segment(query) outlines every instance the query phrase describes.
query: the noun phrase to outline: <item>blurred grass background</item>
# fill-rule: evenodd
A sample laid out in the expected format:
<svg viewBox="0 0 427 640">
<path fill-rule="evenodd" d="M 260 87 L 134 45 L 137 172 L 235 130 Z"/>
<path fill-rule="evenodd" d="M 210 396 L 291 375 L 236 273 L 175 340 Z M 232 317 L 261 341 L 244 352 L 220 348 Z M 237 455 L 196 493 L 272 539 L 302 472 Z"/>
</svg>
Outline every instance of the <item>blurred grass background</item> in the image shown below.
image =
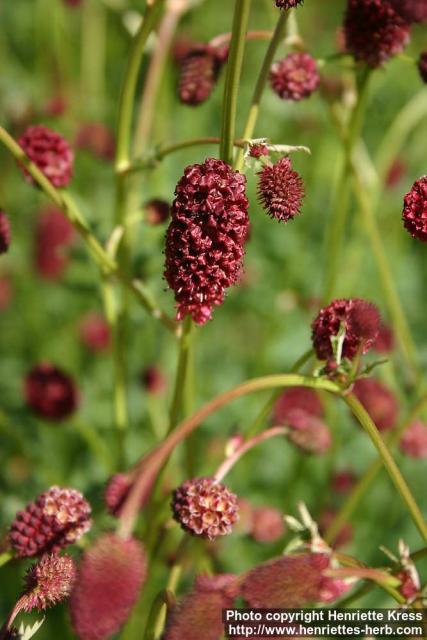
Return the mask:
<svg viewBox="0 0 427 640">
<path fill-rule="evenodd" d="M 0 312 L 0 530 L 5 532 L 17 509 L 53 483 L 75 487 L 84 492 L 94 507 L 95 524 L 89 538 L 113 522 L 103 514 L 102 489 L 115 466 L 111 353 L 89 355 L 79 339 L 79 323 L 85 312 L 102 309 L 98 273 L 80 242 L 75 243 L 70 266 L 61 282 L 46 282 L 38 276 L 34 267 L 34 236 L 37 217 L 46 197 L 25 183 L 13 160 L 1 149 L 0 204 L 12 220 L 13 240 L 9 253 L 0 260 L 0 274 L 10 276 L 14 292 L 9 306 Z M 330 219 L 330 206 L 341 152 L 339 140 L 320 94 L 298 104 L 285 103 L 267 89 L 256 134 L 278 143 L 309 146 L 313 155 L 295 154 L 292 161 L 305 180 L 307 194 L 302 215 L 285 227 L 268 218 L 257 204 L 255 177 L 247 175 L 252 231 L 247 253 L 245 281 L 230 292 L 224 305 L 214 311 L 214 320 L 196 332 L 195 407 L 249 377 L 286 371 L 310 344 L 310 324 L 322 293 L 325 262 L 325 235 Z M 44 123 L 73 141 L 82 123 L 102 122 L 114 130 L 117 113 L 117 101 L 130 44 L 129 26 L 145 6 L 141 0 L 83 0 L 81 8 L 69 8 L 60 0 L 18 0 L 0 7 L 0 122 L 17 136 L 27 124 Z M 310 457 L 274 441 L 246 456 L 226 481 L 235 491 L 257 505 L 268 504 L 295 515 L 296 501 L 305 500 L 314 517 L 340 502 L 330 489 L 331 470 L 350 467 L 360 476 L 375 456 L 371 445 L 341 404 L 327 398 L 328 421 L 335 437 L 332 452 L 321 458 Z M 416 178 L 425 173 L 426 118 L 407 139 L 400 155 L 405 169 L 397 185 L 383 193 L 378 212 L 379 224 L 403 306 L 408 316 L 424 372 L 427 367 L 427 342 L 425 337 L 427 256 L 426 248 L 410 238 L 401 225 L 402 198 Z M 149 398 L 139 380 L 143 368 L 154 363 L 166 373 L 170 398 L 176 361 L 176 347 L 172 338 L 133 303 L 129 351 L 131 427 L 127 440 L 128 464 L 135 462 L 155 441 L 150 417 L 165 418 L 165 397 Z M 353 515 L 354 537 L 347 551 L 367 563 L 384 563 L 379 544 L 395 549 L 401 536 L 415 549 L 420 546 L 419 536 L 388 479 L 383 472 Z M 179 104 L 176 95 L 177 68 L 170 58 L 161 83 L 152 144 L 180 141 L 194 136 L 219 136 L 223 75 L 210 101 L 195 110 Z M 79 413 L 65 424 L 51 425 L 33 417 L 23 404 L 22 380 L 29 367 L 41 360 L 50 360 L 74 375 L 83 396 Z M 406 102 L 423 89 L 415 65 L 401 56 L 376 73 L 363 134 L 369 152 L 374 155 L 383 135 Z M 71 189 L 99 238 L 105 241 L 113 227 L 114 179 L 112 163 L 99 160 L 86 151 L 78 151 Z M 352 207 L 337 285 L 336 295 L 365 297 L 377 303 L 387 320 L 383 293 L 357 210 Z M 196 474 L 211 473 L 220 461 L 225 438 L 236 430 L 244 431 L 264 402 L 263 393 L 239 400 L 209 419 L 197 437 Z M 299 27 L 311 53 L 319 59 L 336 51 L 336 31 L 342 20 L 344 0 L 308 1 L 298 12 Z M 173 297 L 162 278 L 164 228 L 142 223 L 135 231 L 135 270 L 154 290 L 163 307 L 173 314 Z M 217 153 L 216 146 L 195 148 L 172 155 L 154 170 L 139 176 L 141 204 L 153 197 L 172 201 L 174 187 L 185 166 Z M 183 18 L 178 35 L 204 42 L 231 28 L 233 2 L 206 0 Z M 223 571 L 241 571 L 282 550 L 283 543 L 263 546 L 236 534 L 218 545 L 216 564 Z M 265 42 L 251 42 L 247 45 L 238 114 L 238 132 L 242 131 L 255 78 L 266 47 Z M 397 455 L 398 462 L 425 513 L 427 509 L 426 464 Z M 0 610 L 4 618 L 18 593 L 23 565 L 0 568 Z M 401 416 L 405 415 L 413 399 L 405 396 L 403 364 L 396 353 L 394 375 L 390 363 L 376 373 L 393 386 L 401 401 Z M 252 28 L 272 28 L 277 14 L 270 0 L 254 0 L 251 16 Z M 40 634 L 44 638 L 73 637 L 64 627 L 62 609 L 52 614 Z M 406 53 L 415 59 L 426 43 L 425 27 L 417 26 Z M 46 116 L 46 104 L 57 95 L 63 95 L 68 106 L 59 117 Z M 170 479 L 172 487 L 185 479 L 177 455 Z M 87 442 L 95 432 L 107 446 L 106 458 Z M 343 69 L 337 61 L 322 68 L 323 77 L 339 76 Z M 377 593 L 364 600 L 364 604 L 385 604 L 384 595 Z M 163 586 L 164 570 L 159 569 L 153 591 Z M 148 59 L 146 55 L 140 82 L 141 88 Z"/>
</svg>

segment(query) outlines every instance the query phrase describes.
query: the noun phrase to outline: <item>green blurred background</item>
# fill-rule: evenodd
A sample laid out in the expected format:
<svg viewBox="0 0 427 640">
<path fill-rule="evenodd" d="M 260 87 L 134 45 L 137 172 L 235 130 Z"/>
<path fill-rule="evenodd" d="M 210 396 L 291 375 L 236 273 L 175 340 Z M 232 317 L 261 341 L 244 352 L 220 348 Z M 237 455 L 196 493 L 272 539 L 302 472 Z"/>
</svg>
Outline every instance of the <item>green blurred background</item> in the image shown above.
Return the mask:
<svg viewBox="0 0 427 640">
<path fill-rule="evenodd" d="M 96 521 L 88 540 L 114 522 L 103 513 L 102 494 L 104 484 L 116 467 L 112 391 L 113 383 L 111 353 L 90 355 L 79 339 L 79 322 L 87 311 L 102 310 L 99 274 L 80 242 L 74 243 L 69 267 L 60 282 L 46 282 L 38 276 L 34 267 L 34 235 L 38 213 L 46 202 L 44 195 L 24 182 L 13 160 L 1 149 L 0 204 L 12 220 L 13 242 L 8 255 L 0 259 L 0 274 L 11 278 L 13 293 L 9 306 L 0 311 L 0 530 L 5 532 L 17 509 L 54 483 L 83 490 L 93 506 Z M 267 89 L 256 134 L 278 143 L 309 146 L 313 155 L 297 154 L 292 157 L 307 186 L 303 212 L 292 224 L 280 226 L 265 215 L 256 202 L 256 178 L 248 172 L 248 190 L 252 231 L 247 251 L 244 283 L 230 291 L 225 304 L 214 311 L 214 320 L 195 332 L 195 407 L 249 377 L 286 371 L 310 344 L 310 325 L 322 293 L 326 254 L 325 238 L 342 148 L 320 93 L 299 104 L 285 103 Z M 44 123 L 73 141 L 82 123 L 101 122 L 115 129 L 120 86 L 130 46 L 129 29 L 145 6 L 141 0 L 83 0 L 80 8 L 67 7 L 61 0 L 17 0 L 0 5 L 0 120 L 16 137 L 28 123 Z M 340 403 L 327 398 L 328 423 L 333 431 L 334 447 L 325 457 L 310 457 L 274 441 L 246 456 L 226 481 L 232 489 L 255 504 L 268 504 L 295 515 L 297 500 L 305 500 L 314 517 L 341 502 L 330 490 L 331 471 L 349 467 L 359 476 L 376 456 L 370 443 Z M 399 293 L 413 332 L 423 369 L 427 370 L 427 342 L 425 338 L 427 255 L 425 246 L 411 239 L 401 226 L 402 199 L 414 180 L 425 173 L 426 117 L 407 138 L 399 156 L 405 168 L 396 185 L 382 193 L 377 216 Z M 156 442 L 152 421 L 164 429 L 176 362 L 175 340 L 133 303 L 129 347 L 131 429 L 127 438 L 127 463 L 131 464 Z M 353 516 L 354 538 L 345 550 L 367 563 L 384 563 L 379 544 L 395 549 L 401 536 L 415 549 L 421 547 L 419 537 L 389 479 L 382 472 Z M 426 43 L 425 27 L 416 26 L 406 56 L 399 57 L 375 74 L 363 135 L 370 155 L 375 156 L 383 135 L 404 105 L 423 89 L 413 60 Z M 209 102 L 195 109 L 181 105 L 176 98 L 177 68 L 170 58 L 162 79 L 151 145 L 201 136 L 219 136 L 223 75 Z M 29 367 L 41 360 L 49 360 L 74 374 L 83 398 L 78 414 L 64 424 L 52 425 L 35 418 L 23 405 L 22 380 Z M 105 242 L 113 226 L 114 182 L 113 165 L 83 150 L 77 153 L 72 191 L 98 237 Z M 336 295 L 365 297 L 376 302 L 388 320 L 382 289 L 357 210 L 352 205 L 336 290 Z M 226 437 L 251 423 L 268 395 L 256 394 L 231 404 L 207 421 L 195 440 L 197 474 L 211 473 L 220 461 Z M 336 51 L 336 31 L 342 20 L 345 0 L 309 1 L 298 12 L 298 25 L 311 53 L 319 59 Z M 153 227 L 143 222 L 135 230 L 135 272 L 149 283 L 164 308 L 173 314 L 173 296 L 162 279 L 164 226 Z M 172 200 L 174 187 L 185 166 L 217 153 L 215 145 L 173 154 L 154 170 L 140 177 L 140 204 L 153 197 Z M 233 3 L 228 0 L 205 1 L 183 17 L 178 35 L 203 42 L 231 28 Z M 264 546 L 240 534 L 218 543 L 217 568 L 226 571 L 241 571 L 283 550 L 283 542 Z M 247 45 L 238 114 L 238 130 L 241 134 L 255 80 L 267 43 L 253 41 Z M 423 511 L 427 512 L 426 463 L 395 455 Z M 25 562 L 0 568 L 0 610 L 4 618 L 18 593 Z M 397 353 L 392 364 L 381 367 L 376 374 L 395 388 L 404 417 L 413 399 L 405 393 L 405 367 Z M 164 371 L 168 381 L 167 397 L 149 397 L 140 383 L 140 371 L 154 363 Z M 271 0 L 253 0 L 251 28 L 272 28 L 278 15 Z M 65 608 L 51 613 L 39 636 L 46 638 L 73 637 L 64 622 Z M 61 116 L 47 117 L 46 106 L 57 95 L 65 96 L 67 107 Z M 322 77 L 348 77 L 350 72 L 337 62 L 322 66 Z M 171 487 L 185 479 L 178 454 L 174 459 Z M 380 605 L 389 602 L 380 592 L 361 602 Z M 159 569 L 153 592 L 164 585 L 165 569 Z M 140 81 L 141 89 L 149 57 L 145 56 Z M 171 550 L 179 534 L 172 532 Z"/>
</svg>

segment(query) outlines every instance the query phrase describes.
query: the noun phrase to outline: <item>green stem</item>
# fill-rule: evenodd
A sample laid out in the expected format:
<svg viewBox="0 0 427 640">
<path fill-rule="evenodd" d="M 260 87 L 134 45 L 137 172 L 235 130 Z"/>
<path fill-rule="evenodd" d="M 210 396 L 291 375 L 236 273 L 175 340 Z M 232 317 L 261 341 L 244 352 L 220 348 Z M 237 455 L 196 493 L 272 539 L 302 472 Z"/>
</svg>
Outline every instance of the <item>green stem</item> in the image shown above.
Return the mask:
<svg viewBox="0 0 427 640">
<path fill-rule="evenodd" d="M 176 375 L 174 392 L 170 414 L 169 433 L 175 428 L 181 414 L 185 395 L 190 352 L 192 327 L 193 325 L 191 317 L 187 315 L 184 321 L 182 334 L 180 339 L 179 354 Z"/>
<path fill-rule="evenodd" d="M 12 551 L 7 551 L 0 554 L 0 567 L 4 566 L 14 558 L 14 555 Z"/>
<path fill-rule="evenodd" d="M 283 39 L 289 13 L 288 11 L 282 11 L 264 58 L 254 91 L 248 116 L 243 135 L 243 140 L 248 140 L 252 138 L 254 133 L 259 114 L 260 106 L 262 97 L 268 78 L 270 70 L 275 54 L 280 43 Z M 236 169 L 241 171 L 243 167 L 243 163 L 244 155 L 240 150 L 236 164 Z"/>
<path fill-rule="evenodd" d="M 410 514 L 424 541 L 427 542 L 427 526 L 422 513 L 392 456 L 387 446 L 369 415 L 354 395 L 350 394 L 342 397 L 370 438 L 377 450 L 381 458 L 383 464 L 402 499 L 405 503 Z"/>
<path fill-rule="evenodd" d="M 367 67 L 363 73 L 360 82 L 357 102 L 352 113 L 344 141 L 344 153 L 332 209 L 332 213 L 328 227 L 328 234 L 326 238 L 326 265 L 323 301 L 327 304 L 333 296 L 339 271 L 339 267 L 349 204 L 349 180 L 351 164 L 351 160 L 356 143 L 361 131 L 365 111 L 368 99 L 369 80 L 371 76 L 370 71 Z"/>
<path fill-rule="evenodd" d="M 84 106 L 84 117 L 99 118 L 102 113 L 102 109 L 105 102 L 105 72 L 106 50 L 106 9 L 99 0 L 85 0 L 82 6 L 81 56 L 81 102 Z"/>
<path fill-rule="evenodd" d="M 233 143 L 235 136 L 237 105 L 238 94 L 242 68 L 244 52 L 246 41 L 246 34 L 249 17 L 251 0 L 236 0 L 229 56 L 228 60 L 223 103 L 220 156 L 223 161 L 231 165 L 233 162 Z"/>
</svg>

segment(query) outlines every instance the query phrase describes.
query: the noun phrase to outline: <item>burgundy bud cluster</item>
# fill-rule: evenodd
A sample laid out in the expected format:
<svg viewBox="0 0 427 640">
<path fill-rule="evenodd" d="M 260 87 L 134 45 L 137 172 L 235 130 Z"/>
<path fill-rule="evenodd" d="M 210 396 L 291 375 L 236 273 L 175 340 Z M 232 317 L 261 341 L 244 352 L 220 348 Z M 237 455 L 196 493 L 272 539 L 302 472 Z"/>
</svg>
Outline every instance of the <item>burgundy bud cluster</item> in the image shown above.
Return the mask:
<svg viewBox="0 0 427 640">
<path fill-rule="evenodd" d="M 0 209 L 0 255 L 6 253 L 9 248 L 11 240 L 11 231 L 9 219 L 5 213 Z"/>
<path fill-rule="evenodd" d="M 102 123 L 98 122 L 93 122 L 82 125 L 77 134 L 75 141 L 75 146 L 79 149 L 81 149 L 90 153 L 97 158 L 107 161 L 111 161 L 114 157 L 116 145 L 114 135 L 108 127 Z"/>
<path fill-rule="evenodd" d="M 25 577 L 25 588 L 23 597 L 20 600 L 21 609 L 28 613 L 34 610 L 43 611 L 65 600 L 69 597 L 76 578 L 76 568 L 73 559 L 68 555 L 60 556 L 53 554 L 49 555 L 45 554 L 40 561 L 29 568 Z"/>
<path fill-rule="evenodd" d="M 274 63 L 271 68 L 270 73 L 270 83 L 273 90 L 280 98 L 291 101 L 297 102 L 309 97 L 318 88 L 320 81 L 320 77 L 316 60 L 307 53 L 291 53 L 285 58 Z"/>
<path fill-rule="evenodd" d="M 146 578 L 146 557 L 144 549 L 138 541 L 132 538 L 124 540 L 113 534 L 104 534 L 84 554 L 79 567 L 76 583 L 71 596 L 70 607 L 73 627 L 80 640 L 105 640 L 118 632 L 128 617 L 140 593 Z"/>
<path fill-rule="evenodd" d="M 62 277 L 69 264 L 68 250 L 74 239 L 74 229 L 72 225 L 59 209 L 52 207 L 48 207 L 41 212 L 38 219 L 35 236 L 35 259 L 37 272 L 43 279 L 50 280 L 56 280 Z"/>
<path fill-rule="evenodd" d="M 416 22 L 423 22 L 427 21 L 427 0 L 388 0 L 396 12 L 409 24 Z"/>
<path fill-rule="evenodd" d="M 244 246 L 249 227 L 249 220 L 247 212 L 249 204 L 245 192 L 246 178 L 222 161 L 210 158 L 202 164 L 197 164 L 187 167 L 176 188 L 174 201 L 172 207 L 172 219 L 167 232 L 165 253 L 166 259 L 164 275 L 170 287 L 174 292 L 178 307 L 177 319 L 181 319 L 190 314 L 196 323 L 203 324 L 211 318 L 213 307 L 223 303 L 225 291 L 239 280 L 242 270 L 242 264 L 245 251 Z"/>
<path fill-rule="evenodd" d="M 144 204 L 145 216 L 145 221 L 149 224 L 154 226 L 159 225 L 167 221 L 170 215 L 170 204 L 164 200 L 158 199 L 153 199 Z"/>
<path fill-rule="evenodd" d="M 228 47 L 222 47 L 220 48 L 209 45 L 202 44 L 198 45 L 194 45 L 183 57 L 180 62 L 180 71 L 178 87 L 178 94 L 180 101 L 184 104 L 191 106 L 196 106 L 201 104 L 207 100 L 215 87 L 221 70 L 228 57 Z"/>
<path fill-rule="evenodd" d="M 28 128 L 20 138 L 19 143 L 27 156 L 40 170 L 53 185 L 58 188 L 67 186 L 72 178 L 73 169 L 74 155 L 69 145 L 62 136 L 42 125 L 36 125 Z M 27 170 L 23 167 L 24 174 L 26 178 L 30 183 L 34 183 L 34 179 L 30 175 Z"/>
<path fill-rule="evenodd" d="M 69 417 L 76 411 L 79 401 L 79 396 L 77 388 L 72 378 L 65 372 L 59 368 L 48 363 L 42 363 L 33 367 L 27 375 L 25 379 L 25 397 L 27 405 L 39 416 L 45 419 L 53 421 L 60 421 Z"/>
<path fill-rule="evenodd" d="M 251 143 L 249 146 L 249 150 L 248 152 L 250 157 L 257 159 L 264 157 L 269 156 L 270 151 L 267 145 L 262 143 Z"/>
<path fill-rule="evenodd" d="M 288 157 L 283 157 L 273 165 L 266 164 L 258 174 L 259 178 L 258 187 L 258 197 L 262 206 L 269 216 L 281 222 L 287 222 L 295 217 L 300 211 L 304 194 L 304 187 L 302 179 L 298 173 L 293 170 L 291 162 Z"/>
<path fill-rule="evenodd" d="M 54 486 L 42 494 L 35 501 L 28 504 L 24 510 L 18 512 L 10 528 L 9 538 L 11 546 L 19 557 L 29 557 L 57 552 L 68 545 L 73 544 L 83 536 L 91 527 L 91 508 L 89 504 L 80 492 L 74 489 L 64 488 Z"/>
<path fill-rule="evenodd" d="M 80 324 L 80 336 L 82 344 L 90 351 L 94 353 L 105 351 L 109 348 L 111 341 L 111 333 L 109 325 L 103 315 L 92 311 L 83 318 Z"/>
<path fill-rule="evenodd" d="M 417 238 L 423 242 L 427 242 L 427 176 L 423 176 L 414 183 L 411 189 L 406 195 L 404 199 L 404 204 L 402 216 L 405 229 L 410 233 L 412 237 Z"/>
<path fill-rule="evenodd" d="M 109 513 L 115 517 L 119 517 L 124 502 L 126 499 L 132 486 L 132 482 L 128 475 L 123 473 L 118 473 L 111 477 L 105 489 L 104 496 L 105 505 Z"/>
<path fill-rule="evenodd" d="M 234 523 L 238 520 L 238 505 L 237 496 L 221 483 L 212 478 L 204 477 L 186 481 L 174 491 L 171 505 L 174 517 L 184 530 L 192 535 L 206 538 L 212 541 L 218 537 L 230 534 Z"/>
<path fill-rule="evenodd" d="M 419 420 L 417 420 L 410 425 L 402 436 L 399 444 L 401 451 L 409 457 L 417 459 L 422 459 L 427 457 L 427 424 Z"/>
<path fill-rule="evenodd" d="M 292 416 L 296 410 L 298 412 L 304 411 L 309 414 L 316 417 L 320 418 L 324 415 L 324 410 L 322 402 L 317 392 L 312 389 L 305 387 L 300 387 L 296 386 L 285 390 L 279 397 L 274 405 L 273 418 L 274 422 L 278 424 L 290 424 L 292 421 Z"/>
<path fill-rule="evenodd" d="M 374 345 L 378 335 L 380 320 L 379 313 L 375 305 L 359 299 L 337 299 L 321 310 L 312 324 L 312 338 L 313 346 L 317 356 L 321 360 L 330 360 L 333 356 L 333 348 L 332 341 L 341 331 L 345 331 L 342 347 L 342 357 L 352 360 L 358 352 L 365 353 Z"/>
<path fill-rule="evenodd" d="M 365 62 L 370 68 L 376 68 L 392 57 L 401 52 L 409 41 L 410 28 L 406 21 L 398 14 L 388 0 L 348 0 L 344 23 L 345 42 L 347 50 L 352 53 L 356 60 Z"/>
<path fill-rule="evenodd" d="M 354 385 L 353 392 L 372 419 L 379 431 L 386 431 L 394 427 L 398 418 L 399 410 L 399 406 L 398 401 L 394 393 L 383 383 L 373 378 L 360 378 Z"/>
<path fill-rule="evenodd" d="M 276 6 L 281 9 L 291 9 L 296 7 L 300 4 L 302 4 L 303 0 L 275 0 L 276 2 Z"/>
</svg>

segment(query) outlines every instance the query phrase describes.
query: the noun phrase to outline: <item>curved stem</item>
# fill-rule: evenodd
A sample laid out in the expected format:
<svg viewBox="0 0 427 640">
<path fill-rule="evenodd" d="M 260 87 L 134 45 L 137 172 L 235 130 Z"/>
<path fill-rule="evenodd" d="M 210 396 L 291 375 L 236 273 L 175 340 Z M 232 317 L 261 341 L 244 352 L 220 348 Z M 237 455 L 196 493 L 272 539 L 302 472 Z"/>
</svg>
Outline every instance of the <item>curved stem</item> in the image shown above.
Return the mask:
<svg viewBox="0 0 427 640">
<path fill-rule="evenodd" d="M 277 49 L 283 38 L 289 13 L 288 11 L 282 11 L 263 61 L 259 74 L 252 99 L 249 114 L 246 123 L 243 135 L 243 139 L 252 139 L 259 114 L 261 100 L 268 78 L 271 66 Z M 241 151 L 238 156 L 236 164 L 236 169 L 241 171 L 243 166 L 243 152 Z"/>
<path fill-rule="evenodd" d="M 252 31 L 247 31 L 246 36 L 246 41 L 260 41 L 271 40 L 272 32 L 268 30 L 256 30 Z M 232 36 L 231 32 L 228 33 L 220 34 L 212 39 L 209 43 L 211 46 L 218 47 L 228 44 L 231 40 Z"/>
<path fill-rule="evenodd" d="M 233 143 L 235 136 L 237 105 L 237 101 L 242 68 L 245 45 L 245 40 L 250 9 L 251 0 L 235 0 L 235 7 L 231 41 L 228 59 L 224 93 L 222 119 L 220 153 L 220 158 L 225 162 L 231 165 L 233 162 Z"/>
</svg>

